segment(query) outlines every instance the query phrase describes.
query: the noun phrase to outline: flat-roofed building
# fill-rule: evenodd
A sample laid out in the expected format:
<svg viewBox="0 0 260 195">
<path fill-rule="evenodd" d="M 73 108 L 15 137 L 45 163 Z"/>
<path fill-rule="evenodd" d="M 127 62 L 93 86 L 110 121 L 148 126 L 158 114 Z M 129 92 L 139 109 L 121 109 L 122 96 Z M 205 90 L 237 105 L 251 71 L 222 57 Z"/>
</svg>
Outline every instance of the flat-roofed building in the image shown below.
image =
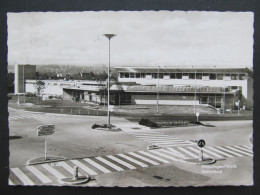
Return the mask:
<svg viewBox="0 0 260 195">
<path fill-rule="evenodd" d="M 127 99 L 121 103 L 136 104 L 156 104 L 157 100 L 157 93 L 159 93 L 159 98 L 160 104 L 169 105 L 182 105 L 207 104 L 219 108 L 225 106 L 225 109 L 235 109 L 239 100 L 240 107 L 244 106 L 250 109 L 253 107 L 253 71 L 248 68 L 171 68 L 163 67 L 165 68 L 153 67 L 114 67 L 118 72 L 118 81 L 125 92 L 120 94 L 125 97 L 120 99 Z M 114 85 L 110 90 L 116 90 Z"/>
</svg>

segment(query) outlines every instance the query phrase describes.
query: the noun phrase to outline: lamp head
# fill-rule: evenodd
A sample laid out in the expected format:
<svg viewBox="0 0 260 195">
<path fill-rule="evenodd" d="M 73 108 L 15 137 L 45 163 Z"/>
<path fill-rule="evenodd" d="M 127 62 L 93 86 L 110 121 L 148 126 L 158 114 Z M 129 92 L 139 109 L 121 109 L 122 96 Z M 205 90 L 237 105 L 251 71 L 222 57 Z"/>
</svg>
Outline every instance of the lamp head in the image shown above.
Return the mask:
<svg viewBox="0 0 260 195">
<path fill-rule="evenodd" d="M 108 39 L 112 39 L 111 38 L 117 35 L 115 34 L 104 34 L 104 37 L 105 35 Z"/>
</svg>

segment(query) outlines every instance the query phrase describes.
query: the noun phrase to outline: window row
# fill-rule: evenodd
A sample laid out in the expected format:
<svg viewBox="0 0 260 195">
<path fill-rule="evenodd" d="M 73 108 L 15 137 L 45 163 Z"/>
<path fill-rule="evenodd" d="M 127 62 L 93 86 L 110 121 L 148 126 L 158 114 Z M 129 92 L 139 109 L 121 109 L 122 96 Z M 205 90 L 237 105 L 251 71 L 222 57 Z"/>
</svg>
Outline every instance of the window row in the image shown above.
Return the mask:
<svg viewBox="0 0 260 195">
<path fill-rule="evenodd" d="M 162 73 L 136 73 L 120 72 L 119 75 L 120 78 L 140 78 L 153 79 L 157 79 L 159 75 L 160 80 L 161 79 L 193 79 L 212 80 L 245 80 L 246 78 L 246 74 L 226 74 L 206 73 Z"/>
</svg>

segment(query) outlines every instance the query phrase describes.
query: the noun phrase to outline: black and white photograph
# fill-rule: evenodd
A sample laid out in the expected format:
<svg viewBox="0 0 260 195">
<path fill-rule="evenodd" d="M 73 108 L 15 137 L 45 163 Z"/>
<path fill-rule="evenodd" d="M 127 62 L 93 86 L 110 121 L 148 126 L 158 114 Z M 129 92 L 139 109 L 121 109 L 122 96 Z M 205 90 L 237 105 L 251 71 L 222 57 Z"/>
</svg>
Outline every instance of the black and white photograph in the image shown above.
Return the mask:
<svg viewBox="0 0 260 195">
<path fill-rule="evenodd" d="M 254 186 L 253 151 L 253 86 L 254 12 L 224 11 L 168 11 L 93 11 L 71 12 L 7 12 L 8 76 L 9 168 L 8 186 L 70 186 L 93 187 L 173 187 L 204 186 Z"/>
</svg>

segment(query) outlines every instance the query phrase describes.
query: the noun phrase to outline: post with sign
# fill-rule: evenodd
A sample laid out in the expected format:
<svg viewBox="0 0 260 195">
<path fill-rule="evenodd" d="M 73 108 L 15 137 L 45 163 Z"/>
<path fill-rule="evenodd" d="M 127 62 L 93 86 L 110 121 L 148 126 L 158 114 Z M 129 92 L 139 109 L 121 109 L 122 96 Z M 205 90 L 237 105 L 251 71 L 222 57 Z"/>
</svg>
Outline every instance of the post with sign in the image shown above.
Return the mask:
<svg viewBox="0 0 260 195">
<path fill-rule="evenodd" d="M 50 124 L 48 125 L 41 125 L 36 128 L 38 129 L 37 134 L 39 136 L 45 136 L 45 160 L 47 160 L 47 135 L 52 135 L 55 131 L 54 132 L 55 126 L 55 125 Z"/>
<path fill-rule="evenodd" d="M 206 143 L 204 143 L 206 142 L 202 139 L 198 141 L 198 145 L 200 148 L 200 154 L 199 161 L 203 161 L 203 152 L 202 148 L 204 147 Z"/>
</svg>

